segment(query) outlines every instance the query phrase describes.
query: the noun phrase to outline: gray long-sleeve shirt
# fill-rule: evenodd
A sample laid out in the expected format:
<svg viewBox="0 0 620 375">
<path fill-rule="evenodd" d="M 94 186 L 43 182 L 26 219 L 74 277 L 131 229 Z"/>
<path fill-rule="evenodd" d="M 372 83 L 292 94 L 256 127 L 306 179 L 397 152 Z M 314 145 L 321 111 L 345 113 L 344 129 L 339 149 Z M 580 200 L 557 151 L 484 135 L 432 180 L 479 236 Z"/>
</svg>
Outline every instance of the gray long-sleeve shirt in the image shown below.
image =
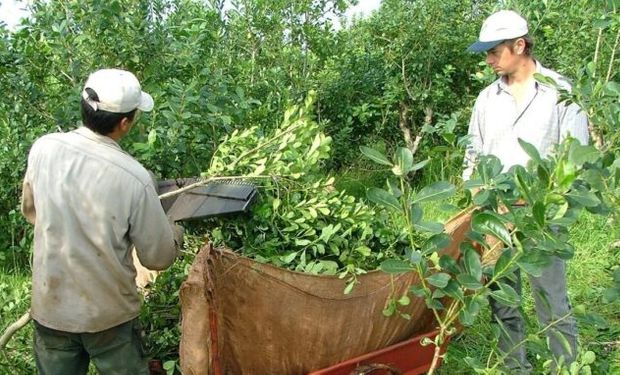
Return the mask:
<svg viewBox="0 0 620 375">
<path fill-rule="evenodd" d="M 52 329 L 70 332 L 99 332 L 130 320 L 138 316 L 141 301 L 136 289 L 135 273 L 130 246 L 135 245 L 137 255 L 142 264 L 151 269 L 164 269 L 172 263 L 177 253 L 171 225 L 166 217 L 148 172 L 134 159 L 123 151 L 112 139 L 83 127 L 71 132 L 46 135 L 36 141 L 29 155 L 23 190 L 22 212 L 35 225 L 31 316 L 41 324 Z"/>
<path fill-rule="evenodd" d="M 468 133 L 471 141 L 466 150 L 463 180 L 470 178 L 479 155 L 493 155 L 499 158 L 506 170 L 515 165 L 525 165 L 529 158 L 518 143 L 519 138 L 535 146 L 542 156 L 547 156 L 557 144 L 569 135 L 577 139 L 583 144 L 587 144 L 589 139 L 587 117 L 576 104 L 558 103 L 558 91 L 553 87 L 537 81 L 532 82 L 535 86 L 528 97 L 524 100 L 520 108 L 501 77 L 482 91 L 476 100 L 470 121 Z M 562 76 L 536 62 L 536 72 L 552 78 L 562 87 L 570 91 L 570 85 Z"/>
</svg>

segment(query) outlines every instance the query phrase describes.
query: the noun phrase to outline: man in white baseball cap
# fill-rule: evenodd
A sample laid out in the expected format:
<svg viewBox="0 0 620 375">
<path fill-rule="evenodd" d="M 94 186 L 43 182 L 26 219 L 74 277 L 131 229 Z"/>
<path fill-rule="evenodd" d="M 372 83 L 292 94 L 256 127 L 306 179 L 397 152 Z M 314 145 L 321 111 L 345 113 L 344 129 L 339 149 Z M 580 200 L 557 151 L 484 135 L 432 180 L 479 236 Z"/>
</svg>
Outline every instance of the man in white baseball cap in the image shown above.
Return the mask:
<svg viewBox="0 0 620 375">
<path fill-rule="evenodd" d="M 526 36 L 528 33 L 528 28 L 527 21 L 514 11 L 507 10 L 503 10 L 495 13 L 486 19 L 482 26 L 478 40 L 470 46 L 467 50 L 471 52 L 485 52 L 503 42 L 509 40 Z"/>
<path fill-rule="evenodd" d="M 35 142 L 29 154 L 22 196 L 22 213 L 34 226 L 33 272 L 31 313 L 34 323 L 34 351 L 37 368 L 41 374 L 87 374 L 90 360 L 101 374 L 148 374 L 147 359 L 143 351 L 138 320 L 141 302 L 134 279 L 136 273 L 131 252 L 133 246 L 141 263 L 149 269 L 162 270 L 172 265 L 182 240 L 182 229 L 169 222 L 160 203 L 153 180 L 143 166 L 120 148 L 118 141 L 128 133 L 137 119 L 137 112 L 153 110 L 153 98 L 141 89 L 140 83 L 132 73 L 116 69 L 102 69 L 91 74 L 82 90 L 81 111 L 84 126 L 70 132 L 44 135 Z"/>
<path fill-rule="evenodd" d="M 527 21 L 514 11 L 502 10 L 491 15 L 483 23 L 478 40 L 469 47 L 469 51 L 486 53 L 486 62 L 500 77 L 483 90 L 476 99 L 469 126 L 470 143 L 466 150 L 463 179 L 468 180 L 472 174 L 479 155 L 495 155 L 502 163 L 505 171 L 516 165 L 526 165 L 529 158 L 517 141 L 521 139 L 533 145 L 541 155 L 546 156 L 568 135 L 587 145 L 589 138 L 586 115 L 576 104 L 558 103 L 559 96 L 557 88 L 534 79 L 535 72 L 550 77 L 563 88 L 570 90 L 570 84 L 559 74 L 542 66 L 532 55 L 533 42 L 528 33 Z M 565 364 L 573 362 L 576 356 L 577 342 L 577 328 L 575 320 L 570 314 L 571 307 L 568 299 L 564 260 L 554 256 L 550 265 L 544 268 L 540 277 L 528 275 L 535 302 L 539 321 L 544 327 L 553 322 L 553 329 L 547 330 L 550 348 L 555 358 L 552 371 L 557 371 L 557 365 L 562 357 Z M 526 358 L 525 347 L 521 344 L 526 338 L 523 318 L 519 309 L 503 305 L 491 298 L 490 303 L 494 320 L 502 325 L 499 347 L 506 354 L 505 365 L 513 373 L 531 373 L 532 367 Z M 516 282 L 506 280 L 519 294 L 521 290 L 520 276 L 517 272 Z"/>
</svg>

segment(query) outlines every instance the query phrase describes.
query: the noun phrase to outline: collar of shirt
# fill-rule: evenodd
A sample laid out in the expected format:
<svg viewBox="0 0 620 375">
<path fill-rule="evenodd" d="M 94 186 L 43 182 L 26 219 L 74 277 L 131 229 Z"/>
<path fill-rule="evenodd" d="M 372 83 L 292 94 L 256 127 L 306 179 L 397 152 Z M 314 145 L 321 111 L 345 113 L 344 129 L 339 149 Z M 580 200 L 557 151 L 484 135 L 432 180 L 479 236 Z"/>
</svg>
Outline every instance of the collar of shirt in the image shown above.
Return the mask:
<svg viewBox="0 0 620 375">
<path fill-rule="evenodd" d="M 505 81 L 503 76 L 494 81 L 497 86 L 497 94 L 502 92 L 510 93 L 507 85 Z M 542 82 L 535 80 L 535 89 L 545 92 L 554 88 Z M 536 65 L 536 73 L 544 75 L 548 75 L 548 69 L 543 66 L 538 60 L 534 60 Z"/>
<path fill-rule="evenodd" d="M 124 153 L 126 152 L 122 149 L 119 144 L 109 137 L 104 135 L 99 134 L 93 131 L 86 126 L 82 126 L 77 129 L 73 131 L 75 133 L 79 135 L 89 139 L 93 141 L 113 148 Z"/>
</svg>

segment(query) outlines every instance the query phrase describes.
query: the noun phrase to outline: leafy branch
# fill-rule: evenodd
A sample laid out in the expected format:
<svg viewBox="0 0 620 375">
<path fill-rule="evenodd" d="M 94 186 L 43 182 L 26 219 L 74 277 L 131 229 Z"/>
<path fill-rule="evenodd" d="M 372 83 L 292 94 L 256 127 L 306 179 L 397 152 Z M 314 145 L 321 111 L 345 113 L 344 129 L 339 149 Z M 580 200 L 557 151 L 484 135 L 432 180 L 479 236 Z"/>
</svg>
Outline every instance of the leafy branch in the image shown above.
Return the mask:
<svg viewBox="0 0 620 375">
<path fill-rule="evenodd" d="M 441 354 L 441 346 L 456 332 L 459 325 L 467 327 L 473 325 L 481 308 L 492 298 L 502 304 L 517 307 L 521 298 L 514 289 L 503 281 L 518 269 L 538 277 L 554 256 L 570 258 L 575 250 L 568 242 L 568 229 L 583 210 L 602 215 L 618 210 L 616 197 L 620 179 L 619 164 L 614 155 L 602 152 L 591 146 L 580 145 L 575 139 L 568 139 L 557 147 L 553 155 L 543 158 L 531 144 L 520 141 L 522 148 L 531 160 L 527 166 L 515 166 L 505 171 L 498 159 L 492 156 L 482 157 L 477 166 L 475 177 L 464 184 L 464 188 L 475 190 L 475 195 L 466 192 L 461 204 L 470 207 L 471 229 L 467 239 L 460 244 L 461 255 L 459 262 L 441 253 L 450 242 L 440 225 L 429 231 L 430 235 L 422 244 L 413 234 L 416 230 L 433 228 L 433 225 L 422 225 L 422 203 L 450 198 L 456 192 L 454 186 L 444 182 L 438 182 L 414 192 L 405 180 L 407 173 L 418 167 L 408 149 L 400 147 L 391 159 L 368 147 L 361 147 L 362 154 L 379 164 L 390 167 L 395 177 L 400 180 L 399 189 L 394 189 L 395 183 L 387 181 L 388 190 L 372 188 L 368 190 L 368 199 L 392 213 L 390 217 L 403 216 L 402 230 L 407 233 L 410 250 L 405 257 L 385 260 L 380 268 L 391 274 L 415 272 L 419 279 L 419 284 L 411 286 L 410 292 L 425 301 L 427 307 L 433 311 L 439 331 L 434 341 L 435 354 L 429 374 L 434 372 Z M 494 263 L 484 266 L 476 244 L 480 245 L 485 253 L 500 246 L 506 247 Z M 384 313 L 389 316 L 397 311 L 397 303 L 391 303 Z M 449 302 L 448 308 L 444 304 L 447 297 Z"/>
</svg>

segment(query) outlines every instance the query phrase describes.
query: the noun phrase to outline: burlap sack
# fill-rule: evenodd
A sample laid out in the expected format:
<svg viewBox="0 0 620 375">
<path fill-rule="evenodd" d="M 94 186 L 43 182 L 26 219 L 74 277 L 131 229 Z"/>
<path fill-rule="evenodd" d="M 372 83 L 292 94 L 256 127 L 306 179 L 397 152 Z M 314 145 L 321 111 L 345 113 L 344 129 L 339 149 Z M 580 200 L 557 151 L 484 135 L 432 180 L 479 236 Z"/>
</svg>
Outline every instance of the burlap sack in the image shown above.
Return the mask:
<svg viewBox="0 0 620 375">
<path fill-rule="evenodd" d="M 180 349 L 181 367 L 184 375 L 209 374 L 301 374 L 332 365 L 353 357 L 391 345 L 434 328 L 433 312 L 427 309 L 423 300 L 412 297 L 410 305 L 402 308 L 402 312 L 410 314 L 413 319 L 407 320 L 399 316 L 387 317 L 381 315 L 387 299 L 392 293 L 397 296 L 403 295 L 409 286 L 418 282 L 413 273 L 402 274 L 395 277 L 380 271 L 374 271 L 359 277 L 360 282 L 348 296 L 343 293 L 345 282 L 333 276 L 318 276 L 288 271 L 242 257 L 226 249 L 216 249 L 206 246 L 197 256 L 187 279 L 182 286 L 180 296 L 182 307 L 182 335 Z M 471 215 L 465 214 L 452 219 L 445 227 L 453 238 L 452 244 L 444 252 L 456 258 L 459 254 L 458 247 L 470 226 Z"/>
</svg>

